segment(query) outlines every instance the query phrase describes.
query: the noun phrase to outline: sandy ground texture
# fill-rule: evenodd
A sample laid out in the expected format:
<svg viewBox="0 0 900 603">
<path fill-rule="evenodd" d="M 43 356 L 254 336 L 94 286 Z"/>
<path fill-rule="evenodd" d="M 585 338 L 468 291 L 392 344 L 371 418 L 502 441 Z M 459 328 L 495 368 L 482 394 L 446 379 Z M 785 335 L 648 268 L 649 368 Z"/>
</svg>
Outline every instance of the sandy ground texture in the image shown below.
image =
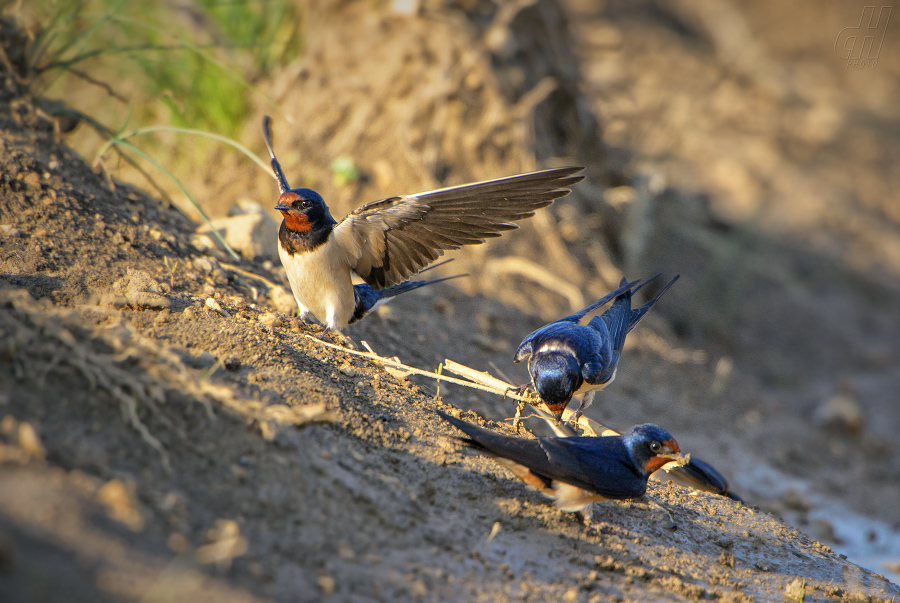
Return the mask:
<svg viewBox="0 0 900 603">
<path fill-rule="evenodd" d="M 652 159 L 664 151 L 621 137 L 644 100 L 662 95 L 668 71 L 647 60 L 641 35 L 663 46 L 663 56 L 698 55 L 697 75 L 724 81 L 722 93 L 774 104 L 801 101 L 741 69 L 717 72 L 715 37 L 686 27 L 691 3 L 668 13 L 652 2 L 639 8 L 570 6 L 577 24 L 562 60 L 578 56 L 583 73 L 560 71 L 553 60 L 531 73 L 579 82 L 553 100 L 566 118 L 548 132 L 506 117 L 530 86 L 513 68 L 536 63 L 516 49 L 526 31 L 553 48 L 560 35 L 533 26 L 563 13 L 551 2 L 505 17 L 504 27 L 517 35 L 499 43 L 486 16 L 441 18 L 431 28 L 430 71 L 455 68 L 462 43 L 440 45 L 455 35 L 485 41 L 461 77 L 470 91 L 443 113 L 449 142 L 437 144 L 433 135 L 397 144 L 422 164 L 383 161 L 384 147 L 356 159 L 373 177 L 347 189 L 307 174 L 295 179 L 336 199 L 336 215 L 356 198 L 364 200 L 532 167 L 533 157 L 564 156 L 588 165 L 591 177 L 584 187 L 524 228 L 456 259 L 473 278 L 412 292 L 346 334 L 428 371 L 447 358 L 524 380 L 510 358 L 520 338 L 544 322 L 605 291 L 623 266 L 631 277 L 680 271 L 682 279 L 630 338 L 620 375 L 589 413 L 616 428 L 650 420 L 668 428 L 683 446 L 721 468 L 749 505 L 667 484 L 651 484 L 650 496 L 673 514 L 678 528 L 670 530 L 661 511 L 643 503 L 598 505 L 593 526 L 555 509 L 491 461 L 464 453 L 434 412 L 437 408 L 510 433 L 511 403 L 465 390 L 400 377 L 355 356 L 323 347 L 307 337 L 310 331 L 279 314 L 269 291 L 284 278 L 266 262 L 234 262 L 191 245 L 195 226 L 173 207 L 124 184 L 113 187 L 58 140 L 53 123 L 13 78 L 3 77 L 0 115 L 0 601 L 338 600 L 797 601 L 881 601 L 900 596 L 899 587 L 832 551 L 846 540 L 835 521 L 816 515 L 824 499 L 885 523 L 892 538 L 900 521 L 896 399 L 900 294 L 889 276 L 900 272 L 890 252 L 896 223 L 887 197 L 866 189 L 886 166 L 852 155 L 868 172 L 841 172 L 827 162 L 829 145 L 850 144 L 839 128 L 824 139 L 775 141 L 775 126 L 751 130 L 790 160 L 786 168 L 814 183 L 828 175 L 857 197 L 852 208 L 803 206 L 808 223 L 776 228 L 731 214 L 730 192 L 696 178 L 683 166 L 697 146 L 669 151 L 676 166 Z M 343 94 L 366 97 L 364 76 L 334 82 L 317 65 L 365 70 L 364 47 L 402 54 L 423 35 L 415 24 L 361 14 L 317 16 L 355 19 L 398 46 L 338 44 L 324 33 L 292 74 L 334 94 L 331 105 L 342 108 Z M 362 116 L 329 129 L 346 110 L 306 132 L 305 154 L 327 137 L 364 150 L 357 136 L 408 136 L 434 117 L 425 110 L 400 129 L 391 113 L 360 109 Z M 843 122 L 861 150 L 873 146 L 888 156 L 898 147 L 889 127 L 863 133 Z M 632 90 L 615 77 L 643 58 L 647 90 Z M 883 201 L 876 234 L 857 219 L 833 219 Z M 860 115 L 852 95 L 828 97 L 839 115 Z M 610 142 L 604 147 L 565 132 L 592 125 Z M 469 123 L 479 102 L 498 111 L 490 124 Z M 537 265 L 567 279 L 523 278 L 521 267 Z M 766 184 L 776 200 L 793 185 L 814 199 L 802 181 Z M 725 185 L 743 158 L 712 170 Z M 480 146 L 471 131 L 508 145 Z M 321 107 L 290 106 L 299 117 Z M 416 106 L 445 107 L 430 96 Z M 876 548 L 886 533 L 875 531 L 869 541 Z M 869 112 L 891 119 L 876 102 Z M 328 163 L 324 152 L 307 169 Z M 575 290 L 552 288 L 562 279 Z"/>
</svg>

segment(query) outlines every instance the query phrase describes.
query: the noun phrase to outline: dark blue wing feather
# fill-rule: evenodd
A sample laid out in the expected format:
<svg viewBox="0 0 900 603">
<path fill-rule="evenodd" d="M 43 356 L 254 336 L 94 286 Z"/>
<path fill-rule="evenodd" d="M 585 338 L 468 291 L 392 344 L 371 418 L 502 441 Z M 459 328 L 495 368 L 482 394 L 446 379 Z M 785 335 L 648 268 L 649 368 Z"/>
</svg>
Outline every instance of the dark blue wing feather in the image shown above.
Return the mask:
<svg viewBox="0 0 900 603">
<path fill-rule="evenodd" d="M 470 438 L 469 443 L 483 452 L 508 459 L 526 467 L 535 475 L 545 481 L 557 480 L 609 498 L 618 499 L 636 498 L 645 492 L 647 479 L 633 464 L 621 436 L 553 438 L 523 438 L 506 436 L 486 430 L 438 411 L 441 417 L 458 428 Z"/>
<path fill-rule="evenodd" d="M 647 477 L 642 475 L 633 464 L 620 436 L 601 437 L 540 438 L 541 445 L 551 463 L 552 471 L 543 475 L 549 478 L 565 482 L 612 499 L 628 499 L 640 496 L 646 491 Z"/>
<path fill-rule="evenodd" d="M 655 297 L 639 308 L 632 309 L 629 316 L 626 334 L 631 331 L 649 310 L 672 285 L 679 279 L 680 275 L 677 275 L 659 291 Z M 658 275 L 644 282 L 641 286 L 654 279 L 660 275 Z M 639 287 L 633 291 L 636 291 L 641 287 Z"/>
<path fill-rule="evenodd" d="M 574 314 L 560 319 L 554 322 L 578 322 L 587 315 L 616 297 L 629 290 L 640 282 L 636 281 L 627 284 L 623 278 L 619 288 L 613 291 Z"/>
</svg>

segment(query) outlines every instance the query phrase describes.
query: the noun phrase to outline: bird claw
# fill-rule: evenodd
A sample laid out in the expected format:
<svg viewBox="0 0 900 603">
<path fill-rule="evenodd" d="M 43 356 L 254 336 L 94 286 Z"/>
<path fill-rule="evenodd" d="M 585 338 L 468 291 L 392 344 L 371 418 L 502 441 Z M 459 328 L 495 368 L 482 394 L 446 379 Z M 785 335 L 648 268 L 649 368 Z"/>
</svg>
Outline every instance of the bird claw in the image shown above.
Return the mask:
<svg viewBox="0 0 900 603">
<path fill-rule="evenodd" d="M 526 394 L 532 387 L 532 383 L 531 382 L 519 386 L 507 388 L 504 395 L 507 395 L 511 393 L 522 396 Z"/>
<path fill-rule="evenodd" d="M 521 431 L 522 422 L 521 417 L 527 403 L 520 399 L 517 403 L 516 411 L 513 422 L 513 425 L 516 430 L 516 434 L 519 435 Z M 524 395 L 531 387 L 532 383 L 527 383 L 517 387 L 509 387 L 504 393 L 504 397 L 510 393 L 513 393 L 520 396 Z"/>
</svg>

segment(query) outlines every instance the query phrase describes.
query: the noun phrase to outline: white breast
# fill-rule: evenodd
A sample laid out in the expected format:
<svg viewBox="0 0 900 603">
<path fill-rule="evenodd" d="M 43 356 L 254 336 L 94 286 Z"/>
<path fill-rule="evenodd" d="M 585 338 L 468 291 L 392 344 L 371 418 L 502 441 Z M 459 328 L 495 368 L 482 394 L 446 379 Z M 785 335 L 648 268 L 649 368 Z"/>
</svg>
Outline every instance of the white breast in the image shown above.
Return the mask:
<svg viewBox="0 0 900 603">
<path fill-rule="evenodd" d="M 290 255 L 279 245 L 279 254 L 301 314 L 311 314 L 331 329 L 338 329 L 347 325 L 355 307 L 355 301 L 350 272 L 346 262 L 342 261 L 342 254 L 330 237 L 326 242 L 311 252 Z"/>
<path fill-rule="evenodd" d="M 576 391 L 573 395 L 577 395 L 582 394 L 593 391 L 598 391 L 603 389 L 607 386 L 614 381 L 617 373 L 617 368 L 613 373 L 612 377 L 607 381 L 603 383 L 597 384 L 592 384 L 585 381 L 582 384 Z"/>
</svg>

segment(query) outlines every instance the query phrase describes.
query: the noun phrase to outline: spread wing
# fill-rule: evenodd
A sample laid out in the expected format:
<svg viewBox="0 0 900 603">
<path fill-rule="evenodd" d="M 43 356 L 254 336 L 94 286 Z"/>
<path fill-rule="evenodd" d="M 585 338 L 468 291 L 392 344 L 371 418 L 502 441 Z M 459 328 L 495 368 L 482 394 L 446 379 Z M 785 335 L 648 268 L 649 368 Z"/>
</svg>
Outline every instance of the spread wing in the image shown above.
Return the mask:
<svg viewBox="0 0 900 603">
<path fill-rule="evenodd" d="M 584 178 L 575 174 L 584 168 L 567 167 L 549 169 L 500 179 L 453 187 L 401 197 L 394 197 L 370 203 L 352 212 L 336 227 L 332 235 L 347 255 L 352 269 L 370 286 L 380 289 L 405 281 L 442 255 L 444 250 L 457 249 L 464 245 L 478 244 L 505 231 L 517 228 L 512 222 L 531 217 L 536 210 L 550 205 L 554 200 L 569 193 L 568 187 Z"/>
</svg>

